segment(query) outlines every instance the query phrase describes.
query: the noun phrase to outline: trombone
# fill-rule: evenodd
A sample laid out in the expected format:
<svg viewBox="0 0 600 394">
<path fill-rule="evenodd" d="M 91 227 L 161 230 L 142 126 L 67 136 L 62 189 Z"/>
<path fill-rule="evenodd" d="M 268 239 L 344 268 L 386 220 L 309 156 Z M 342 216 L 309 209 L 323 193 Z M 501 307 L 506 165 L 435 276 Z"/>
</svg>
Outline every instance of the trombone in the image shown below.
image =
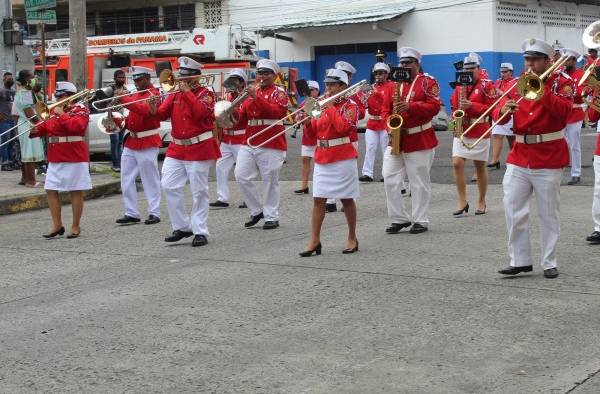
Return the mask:
<svg viewBox="0 0 600 394">
<path fill-rule="evenodd" d="M 544 93 L 544 80 L 552 73 L 559 69 L 568 60 L 568 56 L 562 56 L 538 77 L 531 69 L 521 76 L 516 84 L 512 86 L 505 92 L 468 128 L 460 137 L 461 142 L 467 149 L 471 150 L 482 140 L 507 116 L 513 112 L 508 111 L 503 114 L 475 141 L 471 144 L 467 144 L 463 139 L 464 135 L 468 133 L 479 121 L 489 114 L 494 107 L 516 87 L 521 97 L 516 101 L 515 105 L 519 104 L 524 99 L 534 101 L 540 99 Z"/>
<path fill-rule="evenodd" d="M 263 146 L 282 135 L 283 135 L 289 130 L 304 122 L 309 119 L 319 119 L 323 111 L 324 106 L 338 99 L 350 97 L 358 93 L 359 91 L 372 90 L 372 86 L 368 85 L 366 80 L 361 80 L 361 81 L 332 96 L 319 100 L 312 98 L 307 98 L 303 106 L 263 129 L 248 138 L 247 141 L 248 146 L 253 149 L 259 148 Z M 292 116 L 304 110 L 307 114 L 301 119 L 257 145 L 254 145 L 250 142 L 257 137 L 262 135 L 275 126 L 282 125 L 282 122 L 287 118 Z"/>
<path fill-rule="evenodd" d="M 65 107 L 75 101 L 82 99 L 82 102 L 86 102 L 90 100 L 94 97 L 95 91 L 90 89 L 86 89 L 71 96 L 49 105 L 47 105 L 40 101 L 37 101 L 34 106 L 35 114 L 7 130 L 0 135 L 3 135 L 10 132 L 23 124 L 28 123 L 35 118 L 38 117 L 43 120 L 31 126 L 36 126 L 48 120 L 50 117 L 53 110 L 58 107 Z M 0 144 L 1 147 L 18 138 L 22 135 L 30 131 L 30 128 L 25 130 Z"/>
</svg>

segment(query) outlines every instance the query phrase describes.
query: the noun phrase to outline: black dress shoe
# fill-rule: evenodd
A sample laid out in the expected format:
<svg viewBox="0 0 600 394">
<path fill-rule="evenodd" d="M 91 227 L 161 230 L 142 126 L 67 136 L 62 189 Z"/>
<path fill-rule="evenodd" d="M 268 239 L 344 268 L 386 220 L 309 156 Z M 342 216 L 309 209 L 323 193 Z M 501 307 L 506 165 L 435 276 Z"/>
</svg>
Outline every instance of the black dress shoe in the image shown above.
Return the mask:
<svg viewBox="0 0 600 394">
<path fill-rule="evenodd" d="M 424 226 L 419 223 L 414 223 L 409 232 L 412 234 L 417 234 L 422 233 L 428 231 L 428 227 Z"/>
<path fill-rule="evenodd" d="M 247 208 L 247 206 L 245 202 L 244 202 L 237 207 L 239 208 Z"/>
<path fill-rule="evenodd" d="M 192 242 L 192 247 L 204 246 L 205 245 L 208 243 L 207 239 L 205 235 L 195 235 Z"/>
<path fill-rule="evenodd" d="M 505 275 L 515 275 L 522 272 L 531 272 L 532 270 L 532 266 L 530 265 L 528 266 L 520 266 L 516 267 L 510 266 L 505 268 L 498 271 L 498 273 Z"/>
<path fill-rule="evenodd" d="M 555 278 L 559 276 L 559 272 L 558 272 L 557 268 L 552 268 L 544 270 L 544 277 L 551 279 Z"/>
<path fill-rule="evenodd" d="M 499 162 L 487 164 L 487 168 L 493 169 L 491 168 L 500 169 L 500 162 L 498 161 Z"/>
<path fill-rule="evenodd" d="M 321 243 L 319 241 L 319 243 L 315 248 L 311 250 L 307 250 L 303 252 L 301 252 L 298 254 L 302 257 L 308 257 L 312 256 L 313 253 L 315 253 L 315 255 L 321 255 L 322 247 Z"/>
<path fill-rule="evenodd" d="M 79 237 L 80 235 L 80 233 L 72 233 L 66 236 L 67 239 L 74 239 Z"/>
<path fill-rule="evenodd" d="M 453 214 L 454 216 L 458 216 L 463 214 L 464 213 L 468 213 L 469 209 L 469 205 L 468 203 L 460 210 L 454 211 Z"/>
<path fill-rule="evenodd" d="M 244 224 L 246 228 L 251 227 L 257 224 L 260 220 L 264 218 L 264 216 L 262 212 L 254 216 L 251 216 L 251 219 L 247 222 Z"/>
<path fill-rule="evenodd" d="M 210 208 L 211 207 L 215 207 L 224 208 L 229 207 L 229 203 L 223 202 L 219 200 L 216 201 L 212 203 L 209 203 Z"/>
<path fill-rule="evenodd" d="M 345 254 L 351 254 L 357 252 L 359 250 L 358 245 L 358 240 L 353 248 L 348 248 L 343 250 L 342 253 Z"/>
<path fill-rule="evenodd" d="M 309 189 L 307 186 L 306 188 L 300 189 L 294 191 L 295 194 L 307 194 L 309 193 Z"/>
<path fill-rule="evenodd" d="M 138 223 L 142 220 L 140 218 L 136 218 L 128 216 L 129 215 L 124 215 L 123 217 L 116 220 L 116 223 L 121 224 Z"/>
<path fill-rule="evenodd" d="M 62 227 L 60 229 L 54 232 L 47 234 L 43 234 L 43 237 L 47 239 L 53 238 L 59 235 L 63 235 L 65 233 L 65 229 L 66 228 Z"/>
<path fill-rule="evenodd" d="M 411 226 L 411 222 L 407 222 L 403 223 L 392 223 L 390 227 L 386 228 L 386 233 L 393 234 L 395 234 L 399 232 L 404 228 L 410 227 Z"/>
<path fill-rule="evenodd" d="M 567 183 L 568 185 L 572 185 L 579 184 L 581 181 L 580 177 L 573 176 Z"/>
<path fill-rule="evenodd" d="M 406 189 L 401 189 L 401 194 L 404 195 L 406 194 Z"/>
<path fill-rule="evenodd" d="M 266 221 L 263 226 L 262 225 L 263 230 L 267 230 L 274 229 L 279 227 L 279 222 L 277 221 Z"/>
<path fill-rule="evenodd" d="M 384 182 L 384 178 L 381 178 L 380 181 L 381 182 L 383 183 Z"/>
<path fill-rule="evenodd" d="M 328 203 L 330 204 L 326 204 L 326 212 L 332 213 L 330 212 L 336 212 L 337 210 L 337 208 L 336 203 Z"/>
<path fill-rule="evenodd" d="M 600 243 L 600 231 L 594 231 L 590 236 L 586 237 L 586 241 L 594 243 Z"/>
<path fill-rule="evenodd" d="M 373 178 L 372 177 L 365 175 L 363 175 L 359 177 L 359 181 L 362 182 L 373 182 Z"/>
<path fill-rule="evenodd" d="M 155 224 L 160 222 L 160 218 L 154 215 L 149 215 L 147 219 L 143 222 L 147 225 Z"/>
<path fill-rule="evenodd" d="M 475 215 L 482 215 L 486 213 L 486 211 L 487 207 L 485 206 L 483 210 L 478 209 L 475 211 Z"/>
<path fill-rule="evenodd" d="M 166 242 L 176 242 L 181 240 L 181 239 L 189 237 L 193 235 L 193 232 L 189 231 L 176 230 L 174 231 L 173 231 L 172 235 L 168 236 L 163 240 Z"/>
</svg>

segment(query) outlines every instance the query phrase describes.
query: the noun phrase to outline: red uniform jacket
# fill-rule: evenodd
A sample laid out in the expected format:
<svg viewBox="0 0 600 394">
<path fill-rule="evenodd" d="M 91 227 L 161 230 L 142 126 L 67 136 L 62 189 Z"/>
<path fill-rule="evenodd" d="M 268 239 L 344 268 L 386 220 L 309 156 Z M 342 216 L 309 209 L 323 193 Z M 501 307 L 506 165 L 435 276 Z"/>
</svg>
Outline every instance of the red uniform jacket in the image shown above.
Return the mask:
<svg viewBox="0 0 600 394">
<path fill-rule="evenodd" d="M 466 86 L 457 86 L 454 91 L 451 97 L 451 107 L 453 112 L 458 109 L 460 89 L 466 89 L 464 97 L 472 103 L 471 107 L 465 110 L 465 115 L 463 119 L 463 129 L 466 130 L 471 124 L 474 121 L 490 107 L 498 97 L 496 90 L 492 81 L 485 79 L 478 79 L 474 85 Z M 465 137 L 470 138 L 478 138 L 484 134 L 490 126 L 489 122 L 482 122 L 473 127 Z M 484 138 L 490 138 L 489 134 Z"/>
<path fill-rule="evenodd" d="M 576 89 L 574 97 L 574 101 L 572 110 L 567 120 L 567 124 L 571 123 L 580 122 L 584 120 L 585 115 L 583 109 L 583 98 L 582 94 L 585 88 L 585 84 L 580 87 L 576 86 L 585 72 L 581 69 L 574 68 L 572 72 L 564 72 L 572 78 L 575 85 Z"/>
<path fill-rule="evenodd" d="M 213 92 L 204 87 L 199 87 L 186 93 L 178 92 L 168 96 L 158 109 L 157 116 L 161 121 L 171 118 L 172 129 L 171 136 L 177 139 L 186 139 L 198 136 L 205 133 L 212 133 L 214 125 L 214 110 L 215 96 Z M 165 156 L 180 160 L 191 161 L 217 160 L 221 155 L 218 143 L 214 138 L 210 138 L 199 143 L 188 145 L 181 145 L 170 143 Z"/>
<path fill-rule="evenodd" d="M 311 122 L 309 121 L 303 124 L 303 131 L 301 145 L 306 146 L 315 146 L 317 142 L 317 139 L 315 134 L 316 130 L 311 126 Z M 303 119 L 306 115 L 303 111 L 298 114 L 297 120 Z"/>
<path fill-rule="evenodd" d="M 412 82 L 402 82 L 402 101 L 406 102 L 411 86 L 414 83 L 409 102 L 409 109 L 400 114 L 403 118 L 403 124 L 402 129 L 406 129 L 427 124 L 438 114 L 441 104 L 439 96 L 439 87 L 435 79 L 427 74 L 419 73 Z M 412 134 L 402 133 L 401 148 L 403 152 L 408 153 L 422 150 L 433 149 L 439 144 L 433 127 L 432 127 L 418 133 Z M 384 112 L 385 119 L 393 112 L 393 100 L 395 93 L 395 86 L 392 92 L 392 100 Z"/>
<path fill-rule="evenodd" d="M 52 114 L 49 119 L 36 126 L 34 133 L 30 133 L 29 137 L 34 138 L 44 136 L 53 137 L 76 136 L 85 136 L 89 121 L 89 110 L 84 106 L 78 104 L 67 108 L 63 114 L 59 116 Z M 88 148 L 85 141 L 67 142 L 53 143 L 49 142 L 48 147 L 48 162 L 58 163 L 79 162 L 89 162 L 89 157 Z"/>
<path fill-rule="evenodd" d="M 515 100 L 519 98 L 517 88 L 512 88 L 517 82 L 518 82 L 518 78 L 514 77 L 509 78 L 511 79 L 499 79 L 493 84 L 496 89 L 496 94 L 500 95 L 504 93 L 510 89 L 512 89 L 507 96 Z"/>
<path fill-rule="evenodd" d="M 373 84 L 374 91 L 367 100 L 368 114 L 367 113 L 368 118 L 366 126 L 368 130 L 379 131 L 386 131 L 386 124 L 385 111 L 389 106 L 393 98 L 393 94 L 395 86 L 395 82 L 387 81 L 386 82 Z M 372 119 L 372 117 L 377 117 L 380 119 Z"/>
<path fill-rule="evenodd" d="M 591 122 L 598 122 L 600 119 L 600 113 L 596 111 L 592 108 L 591 107 L 587 109 L 588 113 L 588 117 Z M 596 144 L 596 148 L 594 154 L 595 155 L 600 155 L 600 134 L 599 132 L 597 137 Z"/>
<path fill-rule="evenodd" d="M 318 140 L 330 140 L 349 136 L 356 131 L 356 123 L 358 120 L 359 107 L 353 100 L 340 100 L 323 112 L 320 118 L 311 120 L 311 126 L 315 131 Z M 314 157 L 315 163 L 322 164 L 326 164 L 356 158 L 358 154 L 352 142 L 332 147 L 321 147 L 317 144 Z"/>
<path fill-rule="evenodd" d="M 575 88 L 573 81 L 566 73 L 554 73 L 544 82 L 544 93 L 542 98 L 536 101 L 522 100 L 517 111 L 512 115 L 513 121 L 513 130 L 515 135 L 538 135 L 564 130 L 572 107 Z M 507 163 L 526 168 L 537 169 L 555 169 L 562 168 L 569 164 L 569 152 L 566 140 L 562 139 L 534 144 L 528 144 L 516 142 L 507 157 Z M 501 109 L 507 99 L 505 97 L 493 112 L 494 120 L 499 118 Z M 511 117 L 506 115 L 500 124 L 505 124 Z"/>
<path fill-rule="evenodd" d="M 364 118 L 366 114 L 366 109 L 369 97 L 365 94 L 361 92 L 358 92 L 358 93 L 350 97 L 357 105 L 359 109 L 358 120 L 359 118 L 359 120 Z"/>
<path fill-rule="evenodd" d="M 120 98 L 121 103 L 126 104 L 129 113 L 125 121 L 125 125 L 126 129 L 135 132 L 139 132 L 156 129 L 160 128 L 160 121 L 158 117 L 151 115 L 149 104 L 145 101 L 129 104 L 128 103 L 148 97 L 151 95 L 156 96 L 160 94 L 158 89 L 150 85 L 151 92 L 141 92 Z M 141 150 L 149 148 L 162 147 L 162 143 L 160 135 L 158 134 L 140 138 L 134 138 L 130 136 L 125 139 L 124 146 L 133 150 Z"/>
<path fill-rule="evenodd" d="M 264 89 L 259 88 L 256 94 L 256 99 L 250 98 L 244 101 L 240 110 L 241 116 L 249 121 L 254 120 L 266 119 L 277 120 L 284 118 L 287 112 L 288 99 L 287 95 L 283 89 L 275 85 L 272 85 Z M 251 140 L 253 146 L 265 141 L 284 129 L 284 125 L 276 125 L 260 136 Z M 276 149 L 286 151 L 287 147 L 286 135 L 282 134 L 264 146 L 266 148 Z M 269 126 L 265 125 L 248 125 L 246 128 L 246 140 L 251 136 Z"/>
<path fill-rule="evenodd" d="M 227 130 L 237 131 L 238 130 L 245 130 L 247 127 L 247 120 L 241 113 L 239 104 L 233 111 L 233 116 L 239 120 L 231 129 L 224 130 L 222 138 L 222 143 L 225 143 L 235 145 L 239 145 L 244 143 L 245 138 L 244 134 L 232 136 L 225 134 Z M 228 92 L 226 96 L 226 100 L 231 102 L 239 96 L 239 92 Z"/>
</svg>

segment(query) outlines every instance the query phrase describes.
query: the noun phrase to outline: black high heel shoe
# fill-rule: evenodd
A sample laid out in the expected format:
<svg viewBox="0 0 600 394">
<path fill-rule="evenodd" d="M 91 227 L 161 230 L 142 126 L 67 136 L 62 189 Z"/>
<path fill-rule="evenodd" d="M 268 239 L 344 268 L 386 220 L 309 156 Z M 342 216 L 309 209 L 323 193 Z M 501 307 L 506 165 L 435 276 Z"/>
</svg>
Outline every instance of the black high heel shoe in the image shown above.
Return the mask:
<svg viewBox="0 0 600 394">
<path fill-rule="evenodd" d="M 322 246 L 320 242 L 319 242 L 315 248 L 311 250 L 303 251 L 305 252 L 301 252 L 298 254 L 302 257 L 310 257 L 314 252 L 316 255 L 320 255 L 321 254 Z"/>
<path fill-rule="evenodd" d="M 345 249 L 341 252 L 344 254 L 351 254 L 357 252 L 359 250 L 358 245 L 359 245 L 358 241 L 356 241 L 356 245 L 352 248 Z"/>
<path fill-rule="evenodd" d="M 460 210 L 458 210 L 454 212 L 453 213 L 454 216 L 458 216 L 463 214 L 464 213 L 468 213 L 469 209 L 469 205 L 468 203 Z"/>
<path fill-rule="evenodd" d="M 307 187 L 302 189 L 296 190 L 293 192 L 296 194 L 308 194 L 309 192 L 309 188 Z"/>
<path fill-rule="evenodd" d="M 53 238 L 57 236 L 58 235 L 62 235 L 65 233 L 65 229 L 66 228 L 62 227 L 60 229 L 54 232 L 47 234 L 43 234 L 43 237 L 47 239 Z"/>
<path fill-rule="evenodd" d="M 475 211 L 475 215 L 482 215 L 486 213 L 487 207 L 488 206 L 484 205 L 484 209 L 482 210 L 478 209 Z"/>
<path fill-rule="evenodd" d="M 498 162 L 487 164 L 487 168 L 491 168 L 490 169 L 494 168 L 498 170 L 500 169 L 500 163 L 498 160 Z"/>
</svg>

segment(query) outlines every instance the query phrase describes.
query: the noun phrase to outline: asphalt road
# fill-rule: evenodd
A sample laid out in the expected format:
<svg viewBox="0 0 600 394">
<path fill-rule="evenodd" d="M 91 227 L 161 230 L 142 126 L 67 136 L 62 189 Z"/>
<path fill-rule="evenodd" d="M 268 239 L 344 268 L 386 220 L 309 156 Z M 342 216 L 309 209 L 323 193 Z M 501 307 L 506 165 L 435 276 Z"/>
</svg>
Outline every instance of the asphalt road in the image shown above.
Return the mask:
<svg viewBox="0 0 600 394">
<path fill-rule="evenodd" d="M 292 147 L 289 157 L 282 184 L 281 228 L 274 231 L 242 228 L 247 212 L 237 208 L 211 210 L 209 218 L 210 244 L 203 248 L 190 248 L 189 240 L 173 245 L 161 240 L 171 230 L 163 202 L 163 222 L 157 225 L 116 226 L 113 221 L 122 214 L 120 196 L 86 202 L 81 239 L 44 241 L 41 236 L 51 225 L 47 210 L 0 217 L 0 333 L 0 392 L 174 393 L 594 393 L 600 391 L 600 336 L 598 246 L 588 246 L 582 239 L 591 232 L 591 186 L 562 187 L 561 234 L 558 252 L 560 278 L 545 280 L 537 264 L 532 274 L 511 279 L 501 278 L 495 270 L 507 264 L 501 185 L 490 186 L 487 215 L 453 218 L 455 191 L 447 178 L 450 174 L 447 141 L 439 149 L 433 177 L 445 180 L 434 184 L 429 233 L 386 235 L 383 230 L 388 224 L 382 183 L 361 185 L 358 230 L 361 251 L 354 255 L 343 255 L 345 222 L 341 213 L 328 214 L 323 231 L 323 256 L 303 259 L 296 254 L 306 246 L 310 224 L 311 197 L 293 195 L 299 163 Z M 531 230 L 535 260 L 539 259 L 537 221 L 533 214 Z M 236 187 L 232 184 L 235 201 L 241 200 Z M 65 206 L 66 224 L 71 215 Z M 583 178 L 592 179 L 588 168 Z"/>
</svg>

